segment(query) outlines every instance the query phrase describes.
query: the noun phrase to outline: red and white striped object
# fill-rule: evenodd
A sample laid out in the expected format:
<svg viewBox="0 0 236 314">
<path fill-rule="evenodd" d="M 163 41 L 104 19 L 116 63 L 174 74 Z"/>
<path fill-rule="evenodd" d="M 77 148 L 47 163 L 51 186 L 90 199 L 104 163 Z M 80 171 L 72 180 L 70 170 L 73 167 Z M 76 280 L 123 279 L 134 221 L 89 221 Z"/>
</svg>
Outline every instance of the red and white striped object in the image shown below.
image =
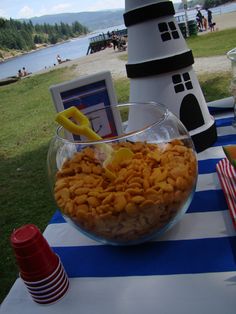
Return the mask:
<svg viewBox="0 0 236 314">
<path fill-rule="evenodd" d="M 222 188 L 223 191 L 228 205 L 233 222 L 235 229 L 236 227 L 236 171 L 235 169 L 226 158 L 221 160 L 217 163 L 216 168 Z"/>
</svg>

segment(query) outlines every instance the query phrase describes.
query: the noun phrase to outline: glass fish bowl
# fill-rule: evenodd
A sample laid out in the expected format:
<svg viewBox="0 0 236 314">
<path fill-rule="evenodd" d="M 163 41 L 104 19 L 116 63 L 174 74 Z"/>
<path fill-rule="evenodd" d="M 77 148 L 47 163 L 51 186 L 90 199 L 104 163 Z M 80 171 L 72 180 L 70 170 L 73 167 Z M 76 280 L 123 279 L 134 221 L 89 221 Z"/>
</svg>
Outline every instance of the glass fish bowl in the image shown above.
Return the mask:
<svg viewBox="0 0 236 314">
<path fill-rule="evenodd" d="M 57 206 L 61 211 L 66 221 L 83 233 L 94 240 L 113 245 L 129 245 L 142 243 L 160 236 L 180 220 L 190 205 L 195 190 L 198 170 L 195 150 L 191 137 L 181 122 L 163 104 L 151 103 L 131 103 L 101 108 L 97 110 L 87 109 L 86 115 L 89 119 L 92 130 L 101 136 L 101 140 L 89 140 L 85 137 L 72 134 L 60 126 L 50 144 L 47 159 L 47 165 L 50 185 Z"/>
</svg>

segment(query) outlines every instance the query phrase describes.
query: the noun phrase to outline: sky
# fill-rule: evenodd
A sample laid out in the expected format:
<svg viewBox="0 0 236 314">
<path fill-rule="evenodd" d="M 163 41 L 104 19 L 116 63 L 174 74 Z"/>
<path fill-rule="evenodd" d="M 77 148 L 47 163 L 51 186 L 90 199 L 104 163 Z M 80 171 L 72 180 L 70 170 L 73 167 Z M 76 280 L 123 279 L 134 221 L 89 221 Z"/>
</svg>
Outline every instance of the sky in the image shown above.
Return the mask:
<svg viewBox="0 0 236 314">
<path fill-rule="evenodd" d="M 39 16 L 52 14 L 67 13 L 89 11 L 96 11 L 110 9 L 125 8 L 125 0 L 60 0 L 0 0 L 0 17 L 17 19 L 22 18 L 30 18 L 35 16 Z M 174 2 L 177 1 L 179 0 L 174 0 Z"/>
<path fill-rule="evenodd" d="M 63 13 L 79 12 L 88 11 L 96 11 L 100 10 L 111 9 L 124 8 L 125 0 L 60 0 L 0 0 L 0 16 L 9 19 L 10 17 L 14 19 L 23 18 L 28 18 L 36 16 L 40 16 L 45 15 Z"/>
</svg>

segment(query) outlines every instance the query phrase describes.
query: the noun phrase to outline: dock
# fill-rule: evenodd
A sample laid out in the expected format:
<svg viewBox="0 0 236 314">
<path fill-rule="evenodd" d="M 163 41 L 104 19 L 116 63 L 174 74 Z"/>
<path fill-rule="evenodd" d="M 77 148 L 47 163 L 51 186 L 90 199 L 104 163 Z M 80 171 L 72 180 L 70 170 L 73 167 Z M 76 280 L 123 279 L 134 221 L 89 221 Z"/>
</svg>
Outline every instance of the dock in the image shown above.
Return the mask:
<svg viewBox="0 0 236 314">
<path fill-rule="evenodd" d="M 90 54 L 103 50 L 108 47 L 111 47 L 112 41 L 112 33 L 113 33 L 119 37 L 122 37 L 127 39 L 127 29 L 125 28 L 126 29 L 117 30 L 111 31 L 113 32 L 108 32 L 105 34 L 103 33 L 96 36 L 90 38 L 89 41 L 90 41 L 89 46 L 87 51 L 87 55 Z"/>
</svg>

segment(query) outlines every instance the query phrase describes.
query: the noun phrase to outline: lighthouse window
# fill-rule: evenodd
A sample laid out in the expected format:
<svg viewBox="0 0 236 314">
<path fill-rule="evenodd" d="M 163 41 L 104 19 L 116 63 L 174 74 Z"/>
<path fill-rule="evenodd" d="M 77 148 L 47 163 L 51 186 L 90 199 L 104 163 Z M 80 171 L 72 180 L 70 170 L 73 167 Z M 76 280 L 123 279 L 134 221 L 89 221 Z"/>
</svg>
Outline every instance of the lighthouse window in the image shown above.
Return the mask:
<svg viewBox="0 0 236 314">
<path fill-rule="evenodd" d="M 183 77 L 184 81 L 186 81 L 190 80 L 190 76 L 188 72 L 184 73 L 183 72 Z"/>
<path fill-rule="evenodd" d="M 190 76 L 188 72 L 184 73 L 183 74 L 183 78 L 185 82 L 185 86 L 187 90 L 189 90 L 193 88 L 190 78 Z"/>
<path fill-rule="evenodd" d="M 181 82 L 181 77 L 178 73 L 177 75 L 173 75 L 172 78 L 173 83 L 176 84 Z"/>
<path fill-rule="evenodd" d="M 159 23 L 158 26 L 160 32 L 164 32 L 168 31 L 168 28 L 167 23 Z"/>
<path fill-rule="evenodd" d="M 172 33 L 172 37 L 175 39 L 179 38 L 179 35 L 177 31 L 173 31 Z"/>
<path fill-rule="evenodd" d="M 161 33 L 161 37 L 163 41 L 167 41 L 171 39 L 171 37 L 169 33 L 170 32 L 166 32 L 162 34 Z"/>
<path fill-rule="evenodd" d="M 168 23 L 170 30 L 174 31 L 172 30 L 176 30 L 176 27 L 174 22 L 170 22 Z"/>
<path fill-rule="evenodd" d="M 171 40 L 171 34 L 173 39 L 177 39 L 180 38 L 179 34 L 176 28 L 176 26 L 174 22 L 168 22 L 168 24 L 164 22 L 158 24 L 158 27 L 161 34 L 162 41 L 166 41 Z"/>
<path fill-rule="evenodd" d="M 180 74 L 176 74 L 172 76 L 172 81 L 174 85 L 175 92 L 177 93 L 181 92 L 185 90 L 185 87 L 188 90 L 193 89 L 193 86 L 191 82 L 190 76 L 188 72 L 186 72 L 181 75 Z"/>
<path fill-rule="evenodd" d="M 188 91 L 189 90 L 193 88 L 191 81 L 187 82 L 186 81 L 185 85 Z"/>
<path fill-rule="evenodd" d="M 175 92 L 178 93 L 184 91 L 184 85 L 182 84 L 177 84 L 179 85 L 175 85 L 175 86 L 174 89 L 175 87 Z"/>
</svg>

